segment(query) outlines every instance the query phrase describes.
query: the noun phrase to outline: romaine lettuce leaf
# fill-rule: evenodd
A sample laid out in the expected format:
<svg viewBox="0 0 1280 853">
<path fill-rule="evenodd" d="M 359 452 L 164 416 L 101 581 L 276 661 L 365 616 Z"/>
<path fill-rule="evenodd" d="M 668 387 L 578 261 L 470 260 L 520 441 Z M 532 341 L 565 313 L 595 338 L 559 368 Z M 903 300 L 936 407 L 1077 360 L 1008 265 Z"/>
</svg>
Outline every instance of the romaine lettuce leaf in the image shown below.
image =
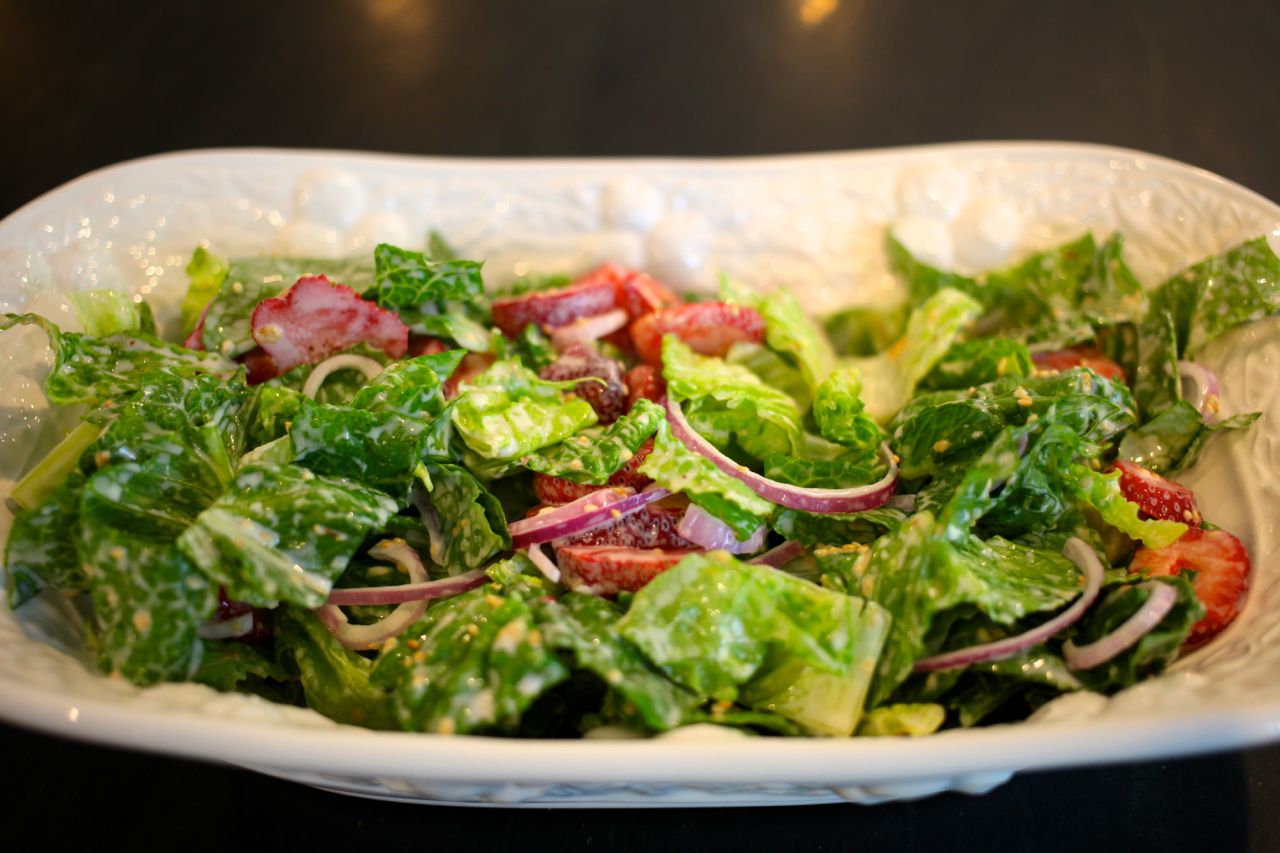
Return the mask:
<svg viewBox="0 0 1280 853">
<path fill-rule="evenodd" d="M 17 512 L 5 546 L 4 565 L 10 607 L 14 610 L 48 586 L 70 593 L 88 591 L 89 584 L 76 549 L 75 538 L 71 533 L 78 528 L 81 496 L 87 478 L 78 470 L 74 470 L 33 509 Z"/>
<path fill-rule="evenodd" d="M 1052 408 L 1054 422 L 1065 424 L 1090 443 L 1104 445 L 1136 422 L 1135 406 L 1127 388 L 1122 382 L 1107 380 L 1083 367 L 1046 377 L 1007 377 L 967 391 L 937 391 L 918 394 L 890 424 L 891 444 L 901 457 L 900 468 L 903 478 L 912 479 L 931 474 L 943 463 L 961 461 L 986 448 L 1003 427 L 1046 418 Z"/>
<path fill-rule="evenodd" d="M 1119 457 L 1136 463 L 1165 476 L 1190 468 L 1199 458 L 1208 440 L 1215 434 L 1247 428 L 1261 416 L 1256 412 L 1237 415 L 1211 424 L 1187 401 L 1179 401 L 1138 427 L 1126 433 L 1119 446 Z"/>
<path fill-rule="evenodd" d="M 422 487 L 414 501 L 420 508 L 430 512 L 432 517 L 427 527 L 431 540 L 430 555 L 433 562 L 443 567 L 452 575 L 483 566 L 492 555 L 510 549 L 511 541 L 505 515 L 499 502 L 466 468 L 449 464 L 429 464 L 427 468 L 430 487 Z"/>
<path fill-rule="evenodd" d="M 846 360 L 846 366 L 859 371 L 862 384 L 861 398 L 870 417 L 878 423 L 885 423 L 901 410 L 913 394 L 917 385 L 945 355 L 961 333 L 981 311 L 980 304 L 960 291 L 947 288 L 937 291 L 911 312 L 904 335 L 885 353 L 874 357 Z"/>
<path fill-rule="evenodd" d="M 991 337 L 955 343 L 920 383 L 921 388 L 929 390 L 948 390 L 963 389 L 987 383 L 1006 376 L 1031 376 L 1035 367 L 1025 344 L 1009 338 Z"/>
<path fill-rule="evenodd" d="M 216 591 L 202 571 L 176 547 L 176 538 L 212 498 L 199 474 L 181 458 L 170 460 L 157 457 L 142 463 L 113 464 L 88 477 L 81 498 L 78 532 L 74 533 L 90 586 L 97 626 L 98 663 L 103 672 L 118 673 L 136 684 L 189 680 L 199 668 L 203 648 L 197 630 L 200 623 L 212 617 L 217 606 Z"/>
<path fill-rule="evenodd" d="M 288 434 L 293 450 L 293 461 L 319 474 L 343 477 L 381 489 L 400 503 L 406 502 L 418 468 L 427 457 L 426 447 L 431 426 L 429 422 L 388 411 L 375 412 L 339 406 L 317 405 L 305 399 L 293 420 Z"/>
<path fill-rule="evenodd" d="M 591 427 L 566 440 L 521 458 L 520 464 L 533 471 L 564 478 L 573 482 L 600 485 L 605 484 L 609 477 L 633 459 L 635 454 L 665 420 L 665 412 L 661 406 L 642 398 L 637 401 L 628 414 L 623 415 L 610 425 Z"/>
<path fill-rule="evenodd" d="M 182 330 L 184 335 L 190 334 L 194 329 L 204 309 L 218 294 L 222 282 L 228 274 L 229 266 L 226 260 L 210 252 L 203 247 L 198 247 L 193 251 L 192 257 L 185 270 L 189 280 L 188 288 L 181 305 Z"/>
<path fill-rule="evenodd" d="M 821 734 L 851 735 L 859 720 L 872 667 L 888 630 L 888 620 L 881 608 L 768 568 L 739 562 L 723 552 L 689 556 L 647 584 L 635 596 L 618 629 L 677 682 L 720 701 L 740 700 L 749 707 L 773 711 Z"/>
<path fill-rule="evenodd" d="M 0 314 L 0 332 L 18 325 L 37 325 L 46 332 L 55 354 L 55 364 L 46 381 L 46 394 L 54 404 L 91 403 L 117 399 L 138 390 L 143 378 L 159 371 L 190 376 L 202 373 L 227 378 L 237 374 L 238 366 L 215 353 L 195 351 L 163 341 L 151 334 L 140 332 L 96 338 L 61 330 L 45 318 L 32 314 Z"/>
<path fill-rule="evenodd" d="M 1135 539 L 1139 539 L 1148 547 L 1156 549 L 1172 544 L 1186 532 L 1188 526 L 1180 522 L 1155 519 L 1139 519 L 1140 507 L 1124 497 L 1119 484 L 1121 472 L 1117 470 L 1107 473 L 1092 471 L 1077 464 L 1068 468 L 1068 476 L 1073 478 L 1079 491 L 1079 498 L 1093 507 L 1107 523 Z"/>
<path fill-rule="evenodd" d="M 909 736 L 914 737 L 932 734 L 940 728 L 945 721 L 946 709 L 941 705 L 933 703 L 904 703 L 882 706 L 870 711 L 863 718 L 857 731 L 858 736 L 882 737 L 887 736 Z"/>
<path fill-rule="evenodd" d="M 861 397 L 862 387 L 860 374 L 856 369 L 843 368 L 831 372 L 817 388 L 813 405 L 813 416 L 823 437 L 846 446 L 852 451 L 848 459 L 872 468 L 876 466 L 880 455 L 880 446 L 886 437 L 873 419 L 865 413 Z"/>
<path fill-rule="evenodd" d="M 1172 609 L 1155 628 L 1143 635 L 1137 644 L 1103 664 L 1090 669 L 1075 670 L 1075 675 L 1092 690 L 1111 693 L 1162 672 L 1177 656 L 1191 629 L 1204 615 L 1204 607 L 1196 597 L 1189 575 L 1185 573 L 1178 576 L 1154 578 L 1154 582 L 1168 584 L 1177 591 L 1177 601 Z M 1150 594 L 1135 581 L 1110 588 L 1073 629 L 1073 640 L 1078 646 L 1091 643 L 1114 631 L 1138 610 Z"/>
<path fill-rule="evenodd" d="M 514 361 L 496 363 L 472 382 L 464 385 L 452 408 L 452 422 L 463 442 L 480 457 L 492 460 L 513 460 L 568 438 L 584 428 L 594 425 L 598 419 L 590 404 L 575 395 L 563 393 L 577 384 L 576 380 L 565 382 L 546 382 Z"/>
<path fill-rule="evenodd" d="M 797 365 L 810 393 L 814 392 L 836 365 L 836 354 L 823 328 L 803 308 L 791 292 L 780 289 L 765 293 L 759 293 L 724 279 L 721 284 L 721 298 L 727 301 L 740 302 L 758 311 L 766 323 L 765 339 L 770 349 L 788 356 Z"/>
<path fill-rule="evenodd" d="M 488 585 L 433 604 L 425 616 L 379 656 L 372 670 L 373 683 L 388 689 L 397 725 L 406 730 L 453 734 L 515 731 L 523 714 L 541 694 L 570 677 L 569 669 L 545 640 L 531 602 L 520 592 Z M 517 557 L 522 565 L 528 558 Z"/>
<path fill-rule="evenodd" d="M 909 303 L 903 302 L 889 307 L 873 306 L 855 306 L 832 314 L 823 321 L 823 327 L 838 354 L 845 356 L 872 356 L 884 351 L 900 338 L 905 330 L 909 311 Z"/>
<path fill-rule="evenodd" d="M 700 356 L 672 334 L 663 340 L 663 376 L 667 383 L 667 393 L 677 400 L 686 402 L 685 411 L 691 425 L 710 440 L 722 445 L 730 436 L 749 454 L 759 459 L 771 453 L 797 453 L 801 442 L 801 411 L 795 401 L 783 391 L 769 386 L 747 368 L 714 357 Z"/>
<path fill-rule="evenodd" d="M 229 598 L 268 608 L 284 601 L 306 607 L 318 607 L 326 601 L 335 579 L 341 574 L 367 534 L 381 528 L 396 512 L 398 506 L 383 493 L 348 480 L 320 476 L 297 466 L 250 465 L 241 470 L 228 491 L 202 512 L 177 540 L 181 551 L 209 577 L 224 585 Z"/>
<path fill-rule="evenodd" d="M 279 640 L 296 663 L 308 708 L 338 722 L 384 730 L 396 728 L 387 691 L 370 680 L 372 665 L 368 659 L 343 647 L 313 614 L 297 608 L 284 608 L 280 621 Z"/>
<path fill-rule="evenodd" d="M 156 329 L 154 319 L 149 304 L 140 297 L 136 298 L 125 292 L 112 290 L 88 290 L 69 293 L 68 298 L 81 325 L 83 335 L 97 338 L 139 332 L 155 335 Z"/>
<path fill-rule="evenodd" d="M 758 496 L 740 481 L 723 473 L 709 460 L 691 451 L 671 432 L 666 420 L 660 422 L 654 437 L 654 448 L 637 470 L 654 480 L 658 485 L 675 493 L 684 493 L 693 502 L 731 527 L 740 540 L 745 540 L 774 513 L 775 505 Z"/>
</svg>

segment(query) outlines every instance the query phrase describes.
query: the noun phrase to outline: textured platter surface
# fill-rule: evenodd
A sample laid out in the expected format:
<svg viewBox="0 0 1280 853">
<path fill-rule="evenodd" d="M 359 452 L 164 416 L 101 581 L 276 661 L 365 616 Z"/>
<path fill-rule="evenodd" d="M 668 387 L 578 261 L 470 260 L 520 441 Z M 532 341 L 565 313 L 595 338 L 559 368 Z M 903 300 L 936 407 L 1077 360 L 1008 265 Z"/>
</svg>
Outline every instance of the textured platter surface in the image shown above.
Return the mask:
<svg viewBox="0 0 1280 853">
<path fill-rule="evenodd" d="M 1201 170 L 1135 151 L 1050 143 L 987 143 L 837 154 L 707 161 L 477 161 L 316 152 L 209 151 L 150 158 L 90 174 L 39 199 L 0 222 L 0 310 L 36 310 L 74 326 L 65 296 L 71 290 L 110 287 L 144 295 L 171 317 L 186 285 L 182 270 L 193 246 L 203 243 L 221 253 L 342 255 L 386 241 L 412 245 L 437 228 L 467 256 L 483 257 L 491 284 L 532 272 L 582 269 L 606 259 L 641 267 L 683 288 L 708 290 L 721 270 L 755 285 L 792 288 L 815 311 L 898 296 L 880 247 L 890 221 L 909 245 L 938 265 L 969 271 L 1000 264 L 1089 229 L 1126 235 L 1126 256 L 1143 283 L 1154 284 L 1187 263 L 1261 233 L 1278 234 L 1280 206 Z M 747 805 L 909 799 L 948 790 L 982 794 L 1021 770 L 1154 758 L 1267 742 L 1280 734 L 1280 541 L 1275 534 L 1280 503 L 1280 320 L 1270 320 L 1231 334 L 1202 355 L 1224 380 L 1224 413 L 1261 410 L 1265 418 L 1248 433 L 1222 438 L 1186 478 L 1219 524 L 1242 535 L 1257 570 L 1247 610 L 1229 632 L 1161 677 L 1111 698 L 1079 693 L 1054 701 L 1027 723 L 948 733 L 915 741 L 750 739 L 696 726 L 652 741 L 531 741 L 378 733 L 337 725 L 309 712 L 188 684 L 142 689 L 98 675 L 85 661 L 80 624 L 64 602 L 42 598 L 14 614 L 0 604 L 0 718 L 72 737 L 235 764 L 327 789 L 389 800 L 499 805 L 642 806 Z M 0 336 L 0 494 L 57 439 L 75 413 L 50 411 L 40 386 L 52 360 L 39 333 L 25 329 Z M 6 533 L 12 516 L 0 510 L 0 533 Z"/>
</svg>

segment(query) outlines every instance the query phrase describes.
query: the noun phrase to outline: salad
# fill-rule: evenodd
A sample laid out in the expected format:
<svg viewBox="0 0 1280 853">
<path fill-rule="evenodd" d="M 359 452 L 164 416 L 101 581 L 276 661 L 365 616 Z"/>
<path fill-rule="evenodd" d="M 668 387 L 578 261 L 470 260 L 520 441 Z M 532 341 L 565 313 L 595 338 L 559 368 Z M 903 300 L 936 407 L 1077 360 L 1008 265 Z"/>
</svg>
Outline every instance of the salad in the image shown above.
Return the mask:
<svg viewBox="0 0 1280 853">
<path fill-rule="evenodd" d="M 926 735 L 943 728 L 1016 720 L 1068 691 L 1115 692 L 1161 672 L 1182 653 L 1211 641 L 1243 608 L 1252 568 L 1244 545 L 1175 481 L 1218 433 L 1248 428 L 1257 414 L 1219 417 L 1217 377 L 1193 359 L 1209 340 L 1280 310 L 1280 261 L 1262 237 L 1200 262 L 1147 291 L 1125 265 L 1122 238 L 1086 235 L 1008 268 L 969 277 L 928 266 L 888 232 L 885 248 L 911 299 L 811 318 L 787 290 L 764 293 L 725 279 L 716 299 L 689 300 L 644 273 L 609 264 L 577 277 L 524 278 L 503 292 L 486 291 L 480 261 L 460 258 L 434 233 L 423 252 L 382 244 L 369 257 L 226 259 L 201 247 L 191 258 L 182 343 L 162 338 L 145 300 L 101 290 L 72 296 L 83 331 L 65 331 L 38 314 L 3 314 L 0 329 L 40 326 L 57 356 L 45 386 L 50 401 L 82 409 L 79 425 L 14 488 L 17 513 L 4 553 L 8 601 L 15 610 L 38 595 L 68 595 L 85 612 L 97 667 L 140 685 L 187 680 L 309 707 L 341 723 L 430 733 L 569 738 L 620 729 L 649 735 L 700 722 L 777 735 Z"/>
</svg>

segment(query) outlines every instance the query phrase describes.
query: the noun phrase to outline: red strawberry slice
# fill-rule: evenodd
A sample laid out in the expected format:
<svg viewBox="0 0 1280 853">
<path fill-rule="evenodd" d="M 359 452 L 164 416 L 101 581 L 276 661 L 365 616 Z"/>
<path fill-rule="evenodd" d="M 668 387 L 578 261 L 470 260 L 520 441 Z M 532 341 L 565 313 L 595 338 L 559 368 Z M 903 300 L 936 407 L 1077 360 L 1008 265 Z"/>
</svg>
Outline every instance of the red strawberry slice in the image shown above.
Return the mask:
<svg viewBox="0 0 1280 853">
<path fill-rule="evenodd" d="M 633 273 L 619 283 L 619 305 L 625 309 L 632 320 L 637 319 L 643 315 L 680 306 L 683 301 L 667 286 L 645 273 Z"/>
<path fill-rule="evenodd" d="M 615 524 L 562 540 L 556 544 L 561 547 L 576 546 L 609 546 L 648 549 L 657 548 L 696 549 L 701 546 L 680 535 L 676 529 L 688 506 L 687 498 L 677 495 L 649 505 L 618 520 Z"/>
<path fill-rule="evenodd" d="M 626 384 L 628 388 L 628 406 L 634 406 L 637 401 L 642 398 L 657 402 L 661 402 L 666 393 L 666 385 L 659 368 L 649 364 L 640 364 L 630 370 L 626 375 Z"/>
<path fill-rule="evenodd" d="M 275 377 L 280 374 L 271 356 L 260 347 L 255 348 L 235 359 L 246 368 L 246 382 L 250 385 L 259 384 Z"/>
<path fill-rule="evenodd" d="M 1106 379 L 1127 382 L 1123 369 L 1114 361 L 1106 356 L 1096 347 L 1082 345 L 1061 350 L 1034 354 L 1032 358 L 1037 367 L 1043 370 L 1063 371 L 1082 366 L 1087 367 Z"/>
<path fill-rule="evenodd" d="M 1246 549 L 1239 539 L 1224 531 L 1191 528 L 1175 543 L 1160 549 L 1141 548 L 1135 553 L 1130 569 L 1150 576 L 1175 575 L 1186 568 L 1198 573 L 1193 583 L 1196 596 L 1206 608 L 1206 614 L 1193 628 L 1186 642 L 1187 646 L 1197 646 L 1212 638 L 1232 622 L 1243 608 L 1250 583 L 1251 563 Z"/>
<path fill-rule="evenodd" d="M 495 299 L 492 304 L 492 318 L 495 325 L 507 336 L 515 338 L 530 322 L 547 327 L 561 326 L 579 318 L 601 314 L 617 307 L 617 282 L 606 276 L 593 278 L 586 277 L 563 288 L 528 293 L 518 296 Z"/>
<path fill-rule="evenodd" d="M 629 408 L 623 369 L 620 363 L 599 353 L 592 345 L 577 343 L 566 348 L 554 362 L 540 371 L 540 377 L 547 380 L 560 381 L 590 377 L 604 379 L 604 384 L 595 381 L 581 382 L 574 386 L 575 393 L 587 401 L 593 408 L 602 424 L 611 424 Z"/>
<path fill-rule="evenodd" d="M 443 340 L 432 336 L 410 335 L 406 357 L 413 358 L 425 355 L 432 355 L 442 353 L 450 349 Z"/>
<path fill-rule="evenodd" d="M 652 364 L 661 364 L 661 341 L 666 334 L 674 334 L 695 351 L 704 355 L 723 356 L 735 342 L 761 343 L 764 339 L 765 323 L 760 314 L 753 309 L 730 303 L 718 302 L 701 302 L 688 304 L 642 316 L 631 324 L 631 335 L 636 352 L 643 360 Z"/>
<path fill-rule="evenodd" d="M 362 298 L 347 286 L 331 283 L 325 276 L 307 276 L 301 278 L 282 295 L 262 300 L 255 309 L 251 320 L 254 339 L 272 358 L 281 374 L 301 364 L 315 363 L 362 342 L 367 342 L 395 359 L 404 356 L 408 346 L 408 329 L 396 314 Z"/>
<path fill-rule="evenodd" d="M 1168 480 L 1148 469 L 1128 461 L 1118 460 L 1106 470 L 1120 470 L 1119 486 L 1124 497 L 1140 507 L 1140 517 L 1178 521 L 1196 527 L 1200 526 L 1202 519 L 1197 507 L 1194 494 L 1190 489 Z"/>
<path fill-rule="evenodd" d="M 558 565 L 563 574 L 566 585 L 572 589 L 584 586 L 597 595 L 614 595 L 623 591 L 637 591 L 659 574 L 675 565 L 690 554 L 698 551 L 686 549 L 643 549 L 607 546 L 569 546 L 556 551 Z"/>
<path fill-rule="evenodd" d="M 605 486 L 575 483 L 567 479 L 535 472 L 533 479 L 534 490 L 540 500 L 545 504 L 558 505 L 571 502 L 601 488 L 610 487 L 630 487 L 639 492 L 654 482 L 648 477 L 639 473 L 637 469 L 653 449 L 653 440 L 649 439 L 637 450 L 632 459 L 610 477 Z"/>
</svg>

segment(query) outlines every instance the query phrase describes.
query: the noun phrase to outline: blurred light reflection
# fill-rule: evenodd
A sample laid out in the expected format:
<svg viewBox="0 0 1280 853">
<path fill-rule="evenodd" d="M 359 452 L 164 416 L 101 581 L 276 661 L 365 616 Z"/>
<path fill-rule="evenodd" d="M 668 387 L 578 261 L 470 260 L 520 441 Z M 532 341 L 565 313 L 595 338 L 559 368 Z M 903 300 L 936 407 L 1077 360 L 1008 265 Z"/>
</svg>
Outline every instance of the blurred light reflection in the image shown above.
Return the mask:
<svg viewBox="0 0 1280 853">
<path fill-rule="evenodd" d="M 809 27 L 819 25 L 839 8 L 840 0 L 798 0 L 798 13 L 801 22 Z"/>
</svg>

